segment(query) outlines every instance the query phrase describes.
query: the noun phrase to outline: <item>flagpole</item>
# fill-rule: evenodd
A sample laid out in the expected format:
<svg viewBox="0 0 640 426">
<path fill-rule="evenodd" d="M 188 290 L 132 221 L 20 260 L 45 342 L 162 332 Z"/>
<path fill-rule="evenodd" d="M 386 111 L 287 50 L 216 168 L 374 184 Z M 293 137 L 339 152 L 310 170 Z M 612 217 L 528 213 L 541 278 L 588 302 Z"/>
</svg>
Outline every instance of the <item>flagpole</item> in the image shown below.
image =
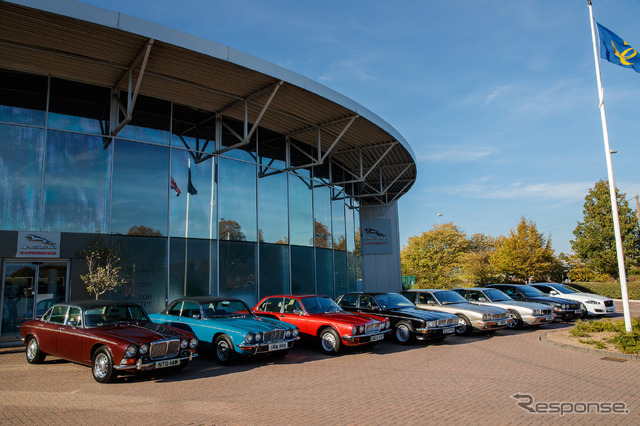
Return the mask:
<svg viewBox="0 0 640 426">
<path fill-rule="evenodd" d="M 185 248 L 184 271 L 184 291 L 183 295 L 186 296 L 187 294 L 187 273 L 188 251 L 188 238 L 189 216 L 189 210 L 190 194 L 190 189 L 188 186 L 187 195 L 186 211 L 185 240 Z M 188 158 L 188 169 L 190 174 L 190 155 Z M 189 186 L 191 182 L 189 180 L 188 184 Z"/>
<path fill-rule="evenodd" d="M 591 0 L 587 0 L 589 10 L 594 56 L 599 97 L 599 104 L 603 133 L 609 184 L 611 203 L 617 254 L 620 284 L 622 296 L 625 326 L 627 332 L 632 332 L 632 327 L 628 295 L 626 274 L 625 270 L 624 257 L 619 218 L 615 185 L 611 154 L 604 104 L 604 98 L 599 63 L 599 59 Z"/>
</svg>

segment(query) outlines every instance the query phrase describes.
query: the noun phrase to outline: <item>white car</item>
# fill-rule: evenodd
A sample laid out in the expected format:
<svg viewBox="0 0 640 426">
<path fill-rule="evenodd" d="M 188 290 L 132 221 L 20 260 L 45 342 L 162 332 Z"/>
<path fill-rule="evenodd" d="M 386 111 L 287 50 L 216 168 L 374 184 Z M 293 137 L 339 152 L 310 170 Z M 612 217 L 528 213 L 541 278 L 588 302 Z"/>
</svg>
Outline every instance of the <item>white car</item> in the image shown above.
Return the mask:
<svg viewBox="0 0 640 426">
<path fill-rule="evenodd" d="M 579 292 L 573 289 L 558 283 L 534 283 L 530 285 L 538 289 L 549 296 L 572 300 L 581 302 L 586 309 L 589 316 L 603 316 L 607 314 L 615 313 L 614 301 L 610 298 L 595 294 Z"/>
</svg>

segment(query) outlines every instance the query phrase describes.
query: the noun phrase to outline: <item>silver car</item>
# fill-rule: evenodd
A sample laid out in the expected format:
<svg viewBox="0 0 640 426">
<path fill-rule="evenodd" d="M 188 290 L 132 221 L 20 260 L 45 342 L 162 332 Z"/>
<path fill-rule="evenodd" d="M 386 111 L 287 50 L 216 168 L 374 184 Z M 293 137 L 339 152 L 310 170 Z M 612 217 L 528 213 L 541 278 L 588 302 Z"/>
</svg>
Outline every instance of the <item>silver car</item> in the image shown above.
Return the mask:
<svg viewBox="0 0 640 426">
<path fill-rule="evenodd" d="M 450 313 L 458 316 L 460 325 L 456 330 L 456 334 L 461 335 L 467 335 L 474 331 L 493 331 L 507 327 L 512 320 L 508 311 L 500 307 L 475 305 L 471 303 L 454 291 L 442 289 L 416 289 L 401 292 L 402 294 L 416 305 L 420 309 Z"/>
<path fill-rule="evenodd" d="M 475 287 L 471 288 L 462 288 L 452 289 L 457 293 L 473 304 L 500 307 L 508 310 L 513 321 L 509 325 L 510 328 L 516 328 L 520 327 L 524 324 L 532 326 L 537 326 L 546 323 L 550 323 L 554 321 L 555 317 L 554 311 L 552 306 L 540 303 L 517 301 L 513 299 L 500 290 L 492 288 Z"/>
</svg>

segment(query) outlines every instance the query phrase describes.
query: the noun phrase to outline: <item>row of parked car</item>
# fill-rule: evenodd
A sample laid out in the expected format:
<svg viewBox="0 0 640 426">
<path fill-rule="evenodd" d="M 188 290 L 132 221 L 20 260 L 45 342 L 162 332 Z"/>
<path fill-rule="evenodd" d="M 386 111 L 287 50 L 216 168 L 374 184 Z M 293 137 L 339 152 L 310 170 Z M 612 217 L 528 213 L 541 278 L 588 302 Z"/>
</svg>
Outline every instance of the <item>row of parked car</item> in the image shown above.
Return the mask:
<svg viewBox="0 0 640 426">
<path fill-rule="evenodd" d="M 601 315 L 615 312 L 612 300 L 600 296 L 577 292 L 559 284 L 528 285 L 496 284 L 484 288 L 419 289 L 393 293 L 372 292 L 342 294 L 333 301 L 330 297 L 315 294 L 301 295 L 274 295 L 262 298 L 252 310 L 242 299 L 210 296 L 181 298 L 171 302 L 162 312 L 149 315 L 135 302 L 99 300 L 59 303 L 49 308 L 42 317 L 21 324 L 21 337 L 26 346 L 26 358 L 29 363 L 42 363 L 48 354 L 92 367 L 93 378 L 102 383 L 113 381 L 119 373 L 171 367 L 182 370 L 196 355 L 199 348 L 210 346 L 217 362 L 228 365 L 239 358 L 263 354 L 285 356 L 300 337 L 317 342 L 324 353 L 337 354 L 346 346 L 374 346 L 388 335 L 401 345 L 427 339 L 440 340 L 452 335 L 467 335 L 475 331 L 495 331 L 506 327 L 535 326 L 554 321 L 557 317 L 567 321 L 590 314 Z"/>
</svg>

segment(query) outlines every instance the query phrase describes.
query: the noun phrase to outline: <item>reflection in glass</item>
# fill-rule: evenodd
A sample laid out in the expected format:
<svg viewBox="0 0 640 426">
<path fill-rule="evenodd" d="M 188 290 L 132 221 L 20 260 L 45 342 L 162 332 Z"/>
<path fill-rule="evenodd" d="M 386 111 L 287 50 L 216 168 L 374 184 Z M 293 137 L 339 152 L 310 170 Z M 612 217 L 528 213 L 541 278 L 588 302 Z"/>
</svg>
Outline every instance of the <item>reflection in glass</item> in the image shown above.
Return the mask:
<svg viewBox="0 0 640 426">
<path fill-rule="evenodd" d="M 289 249 L 287 245 L 273 244 L 259 244 L 260 278 L 260 294 L 259 298 L 270 295 L 277 294 L 289 293 Z"/>
<path fill-rule="evenodd" d="M 111 233 L 137 235 L 158 236 L 167 234 L 169 177 L 169 152 L 168 148 L 125 141 L 115 140 L 111 224 Z"/>
<path fill-rule="evenodd" d="M 109 293 L 108 298 L 132 300 L 142 305 L 147 312 L 158 312 L 164 309 L 167 296 L 167 239 L 145 237 L 113 236 L 112 245 L 123 247 L 121 265 L 126 274 L 126 284 L 115 291 Z"/>
<path fill-rule="evenodd" d="M 288 233 L 287 183 L 287 173 L 279 173 L 274 175 L 263 177 L 258 179 L 258 208 L 259 242 L 281 244 L 287 244 L 289 240 Z"/>
<path fill-rule="evenodd" d="M 251 241 L 255 242 L 257 238 L 256 191 L 256 166 L 224 158 L 219 158 L 219 182 L 218 187 L 219 213 L 219 240 Z"/>
<path fill-rule="evenodd" d="M 170 235 L 180 237 L 216 239 L 217 235 L 217 229 L 215 218 L 216 207 L 214 165 L 215 158 L 210 159 L 197 164 L 189 153 L 183 150 L 172 149 L 170 185 L 175 185 L 170 188 Z M 185 230 L 188 222 L 189 230 Z"/>
<path fill-rule="evenodd" d="M 47 88 L 48 82 L 47 77 L 15 72 L 6 70 L 0 70 L 0 122 L 7 122 L 38 126 L 44 126 L 47 95 Z"/>
<path fill-rule="evenodd" d="M 111 91 L 107 88 L 52 78 L 49 106 L 48 127 L 50 128 L 103 135 L 108 133 L 108 116 Z"/>
<path fill-rule="evenodd" d="M 210 274 L 211 248 L 215 249 L 215 241 L 195 239 L 171 238 L 170 245 L 169 288 L 169 301 L 173 300 L 179 297 L 190 296 L 196 296 L 211 295 L 209 281 Z"/>
<path fill-rule="evenodd" d="M 242 142 L 244 138 L 245 131 L 243 122 L 228 118 L 223 119 L 221 147 L 224 148 L 233 146 Z M 227 151 L 222 154 L 225 157 L 246 161 L 252 163 L 257 163 L 256 152 L 256 148 L 259 132 L 262 131 L 258 129 L 252 135 L 248 144 L 244 146 Z M 247 126 L 247 133 L 252 125 Z"/>
<path fill-rule="evenodd" d="M 347 270 L 347 253 L 344 251 L 334 250 L 334 265 L 335 291 L 335 296 L 340 295 L 348 292 L 349 290 Z"/>
<path fill-rule="evenodd" d="M 325 295 L 332 297 L 335 297 L 333 279 L 334 279 L 333 266 L 333 251 L 328 249 L 316 248 L 316 275 L 317 293 Z"/>
<path fill-rule="evenodd" d="M 215 135 L 215 114 L 211 112 L 178 104 L 173 104 L 173 123 L 171 144 L 175 147 L 186 148 L 193 151 L 200 152 L 212 153 L 216 150 Z"/>
<path fill-rule="evenodd" d="M 286 141 L 285 136 L 262 128 L 260 128 L 260 143 L 258 148 L 259 156 L 259 163 L 263 166 L 283 170 L 286 166 Z M 261 171 L 269 172 L 271 171 L 261 169 Z"/>
<path fill-rule="evenodd" d="M 171 102 L 149 97 L 142 95 L 138 95 L 135 105 L 135 111 L 130 122 L 118 133 L 118 138 L 158 143 L 164 145 L 168 145 L 170 140 L 170 126 Z M 127 100 L 127 94 L 125 91 L 121 91 L 121 100 Z M 120 109 L 120 123 L 126 118 Z"/>
<path fill-rule="evenodd" d="M 47 150 L 45 169 L 44 190 L 43 230 L 66 232 L 106 232 L 108 228 L 108 210 L 111 158 L 111 148 L 103 149 L 102 137 L 55 131 L 48 131 Z"/>
<path fill-rule="evenodd" d="M 220 278 L 219 289 L 220 296 L 231 296 L 243 299 L 249 306 L 253 306 L 257 303 L 256 270 L 256 248 L 257 244 L 244 242 L 232 241 L 221 241 L 219 243 L 219 274 Z"/>
<path fill-rule="evenodd" d="M 293 294 L 311 294 L 316 293 L 315 286 L 314 256 L 314 249 L 311 247 L 291 246 L 291 290 Z"/>
<path fill-rule="evenodd" d="M 319 248 L 332 248 L 331 219 L 331 203 L 330 198 L 331 188 L 324 186 L 314 186 L 313 190 L 314 210 L 314 228 L 315 246 Z"/>
<path fill-rule="evenodd" d="M 345 203 L 344 199 L 345 194 L 338 189 L 331 189 L 333 195 L 331 203 L 333 224 L 332 228 L 333 234 L 333 246 L 335 250 L 346 251 L 347 246 L 346 241 L 345 218 Z"/>
<path fill-rule="evenodd" d="M 309 246 L 313 246 L 314 241 L 313 224 L 313 193 L 310 180 L 301 177 L 292 173 L 289 177 L 289 207 L 290 229 L 290 242 L 292 245 Z"/>
<path fill-rule="evenodd" d="M 5 125 L 0 125 L 0 229 L 9 230 L 38 230 L 40 225 L 40 203 L 44 138 L 44 130 L 19 126 Z"/>
</svg>

